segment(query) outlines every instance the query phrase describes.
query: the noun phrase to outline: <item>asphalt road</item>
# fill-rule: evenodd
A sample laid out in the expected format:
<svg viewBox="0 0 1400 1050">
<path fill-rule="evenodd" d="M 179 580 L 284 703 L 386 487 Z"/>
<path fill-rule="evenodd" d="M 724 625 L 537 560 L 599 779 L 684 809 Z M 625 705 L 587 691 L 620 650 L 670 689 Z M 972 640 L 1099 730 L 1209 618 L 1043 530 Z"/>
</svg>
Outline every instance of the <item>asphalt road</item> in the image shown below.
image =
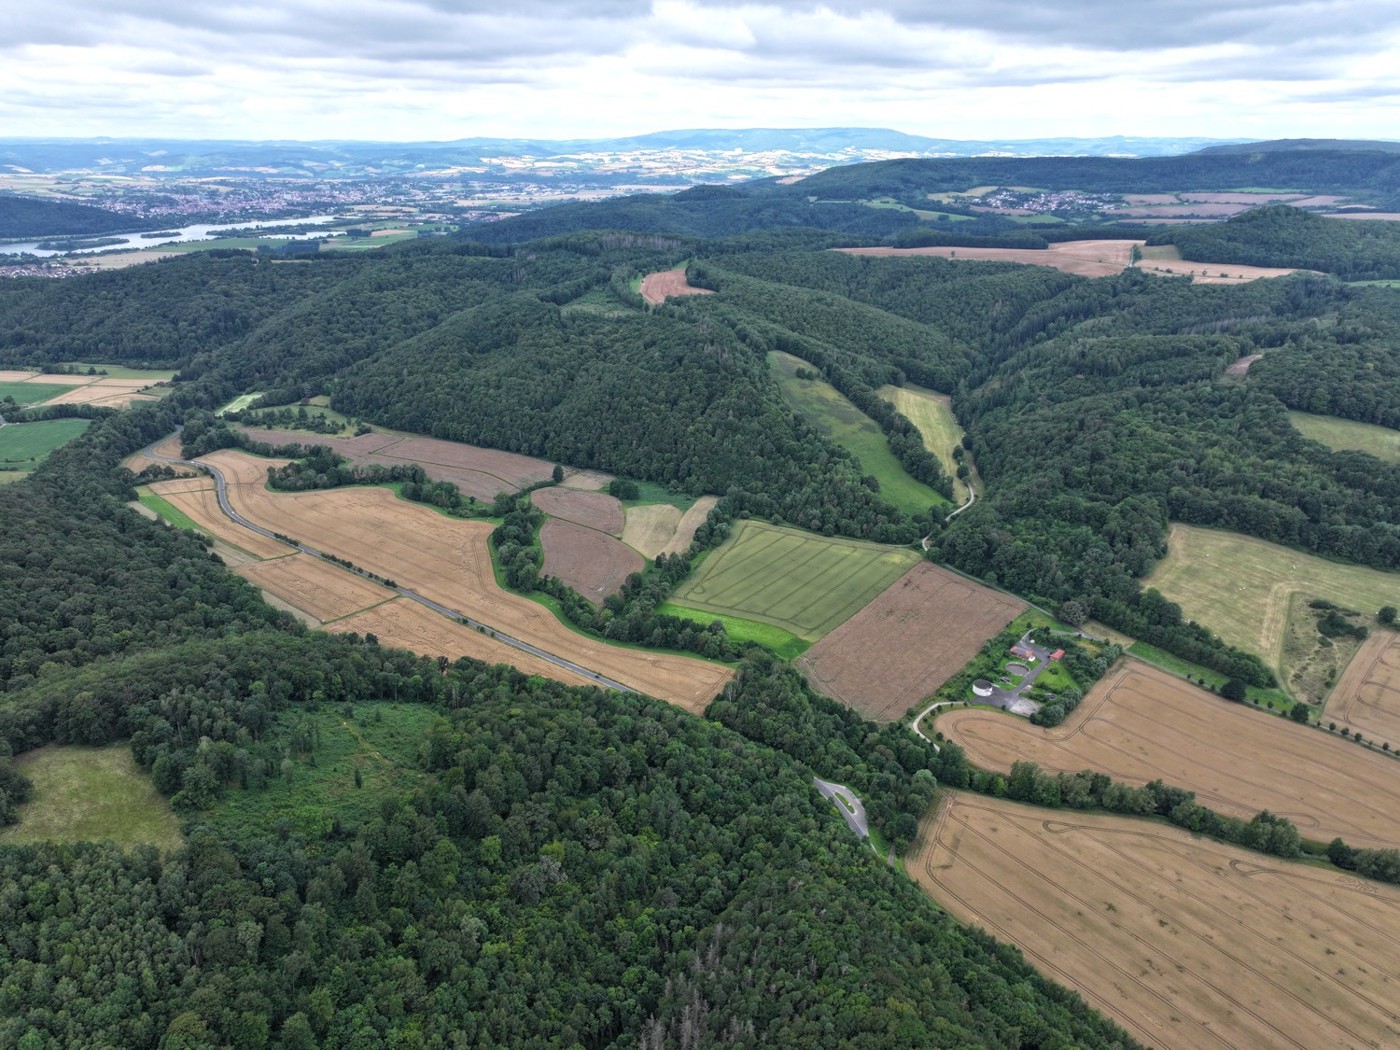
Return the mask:
<svg viewBox="0 0 1400 1050">
<path fill-rule="evenodd" d="M 863 805 L 850 789 L 843 785 L 813 777 L 813 781 L 822 795 L 831 800 L 853 831 L 862 839 L 869 839 L 869 832 L 867 820 Z"/>
<path fill-rule="evenodd" d="M 604 688 L 630 693 L 637 691 L 581 665 L 511 636 L 456 610 L 435 601 L 407 588 L 395 586 L 394 590 L 400 595 L 446 617 L 487 633 L 498 641 L 580 675 Z M 226 478 L 218 468 L 211 464 L 155 454 L 154 447 L 168 438 L 163 438 L 141 451 L 147 458 L 166 463 L 187 466 L 208 474 L 214 479 L 219 506 L 225 515 L 239 525 L 261 535 L 293 546 L 300 551 L 341 568 L 364 575 L 337 562 L 321 551 L 302 543 L 288 540 L 248 519 L 233 508 L 228 498 Z"/>
</svg>

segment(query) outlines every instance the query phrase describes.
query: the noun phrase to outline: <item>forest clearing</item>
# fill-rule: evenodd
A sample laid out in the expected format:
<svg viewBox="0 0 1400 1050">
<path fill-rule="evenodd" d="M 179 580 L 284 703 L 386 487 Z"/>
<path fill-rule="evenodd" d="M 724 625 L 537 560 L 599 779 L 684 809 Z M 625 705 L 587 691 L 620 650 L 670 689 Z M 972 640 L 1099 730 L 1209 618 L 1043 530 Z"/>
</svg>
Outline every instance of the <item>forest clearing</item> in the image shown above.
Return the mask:
<svg viewBox="0 0 1400 1050">
<path fill-rule="evenodd" d="M 896 720 L 911 706 L 932 693 L 967 663 L 986 641 L 1027 608 L 1021 601 L 922 561 L 808 651 L 797 663 L 817 689 L 849 705 L 865 717 L 881 723 Z"/>
<path fill-rule="evenodd" d="M 126 742 L 100 747 L 53 744 L 27 752 L 16 759 L 16 767 L 34 782 L 34 798 L 26 805 L 22 823 L 0 829 L 0 845 L 53 841 L 72 842 L 111 840 L 123 846 L 150 844 L 168 852 L 184 845 L 177 818 L 145 772 L 138 767 Z"/>
<path fill-rule="evenodd" d="M 926 892 L 957 917 L 1018 946 L 1038 968 L 1081 993 L 1145 1044 L 1166 1047 L 1366 1047 L 1392 1045 L 1400 1036 L 1394 1005 L 1400 995 L 1400 889 L 1202 839 L 1184 830 L 1119 817 L 1048 809 L 949 791 L 921 825 L 920 838 L 905 861 L 906 869 Z"/>
<path fill-rule="evenodd" d="M 1367 737 L 1389 741 L 1400 741 L 1400 634 L 1392 630 L 1375 630 L 1361 646 L 1335 685 L 1322 716 L 1324 723 L 1333 721 Z"/>
<path fill-rule="evenodd" d="M 1326 842 L 1339 836 L 1355 848 L 1400 847 L 1400 795 L 1393 789 L 1400 770 L 1395 759 L 1338 737 L 1219 698 L 1155 668 L 1129 658 L 1096 685 L 1061 726 L 1046 730 L 1003 712 L 974 708 L 954 709 L 938 715 L 935 727 L 966 750 L 969 761 L 982 768 L 1007 773 L 1016 761 L 1032 761 L 1048 773 L 1094 770 L 1137 787 L 1155 779 L 1195 793 L 1200 805 L 1247 821 L 1262 809 L 1291 820 L 1305 838 Z"/>
<path fill-rule="evenodd" d="M 1332 601 L 1342 607 L 1370 615 L 1400 597 L 1400 574 L 1332 561 L 1237 533 L 1173 523 L 1168 534 L 1168 553 L 1143 580 L 1144 586 L 1154 588 L 1181 607 L 1184 619 L 1199 621 L 1228 643 L 1260 656 L 1278 670 L 1291 596 L 1295 594 Z"/>
<path fill-rule="evenodd" d="M 236 510 L 263 527 L 294 538 L 490 625 L 495 629 L 650 695 L 699 713 L 732 675 L 730 669 L 696 659 L 611 645 L 570 630 L 542 605 L 501 589 L 495 579 L 489 547 L 492 525 L 479 521 L 449 519 L 425 507 L 399 500 L 391 490 L 380 488 L 339 489 L 275 494 L 262 486 L 268 462 L 239 452 L 221 451 L 202 458 L 224 472 L 229 482 L 229 497 Z"/>
<path fill-rule="evenodd" d="M 1111 276 L 1121 272 L 1132 263 L 1132 247 L 1139 242 L 1120 240 L 1085 240 L 1053 243 L 1047 249 L 1021 249 L 986 247 L 945 247 L 941 246 L 904 248 L 879 247 L 843 248 L 834 250 L 857 256 L 892 257 L 909 257 L 928 256 L 973 261 L 1005 262 L 1053 267 L 1067 273 L 1088 277 Z"/>
<path fill-rule="evenodd" d="M 1305 436 L 1335 450 L 1353 450 L 1367 452 L 1388 463 L 1400 463 L 1400 432 L 1391 428 L 1332 416 L 1318 415 L 1300 411 L 1289 411 L 1288 416 L 1295 428 Z"/>
<path fill-rule="evenodd" d="M 708 295 L 714 293 L 710 290 L 689 285 L 686 274 L 686 269 L 683 265 L 674 269 L 652 273 L 643 277 L 640 286 L 640 294 L 647 303 L 654 305 L 661 305 L 669 296 Z"/>
<path fill-rule="evenodd" d="M 777 626 L 807 641 L 816 641 L 857 612 L 920 560 L 914 551 L 861 541 L 823 536 L 746 519 L 738 523 L 729 539 L 708 556 L 672 596 L 676 603 L 704 611 L 756 620 Z"/>
</svg>

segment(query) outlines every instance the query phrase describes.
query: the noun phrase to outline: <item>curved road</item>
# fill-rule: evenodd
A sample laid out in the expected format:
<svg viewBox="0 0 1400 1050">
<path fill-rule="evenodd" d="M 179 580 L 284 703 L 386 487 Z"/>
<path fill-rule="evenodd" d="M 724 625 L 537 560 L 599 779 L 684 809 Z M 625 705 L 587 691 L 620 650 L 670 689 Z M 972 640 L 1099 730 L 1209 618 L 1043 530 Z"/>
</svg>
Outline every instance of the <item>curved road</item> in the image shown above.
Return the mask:
<svg viewBox="0 0 1400 1050">
<path fill-rule="evenodd" d="M 525 641 L 511 636 L 407 588 L 393 586 L 398 594 L 431 610 L 475 629 L 482 630 L 502 643 L 585 677 L 602 687 L 628 693 L 637 691 L 567 659 L 541 649 Z M 239 525 L 261 535 L 293 546 L 301 552 L 360 575 L 365 573 L 344 566 L 319 550 L 297 541 L 291 541 L 249 520 L 233 508 L 228 498 L 226 477 L 215 465 L 154 453 L 154 447 L 169 439 L 168 435 L 146 447 L 140 454 L 153 460 L 190 467 L 212 476 L 215 482 L 217 499 L 223 514 Z"/>
</svg>

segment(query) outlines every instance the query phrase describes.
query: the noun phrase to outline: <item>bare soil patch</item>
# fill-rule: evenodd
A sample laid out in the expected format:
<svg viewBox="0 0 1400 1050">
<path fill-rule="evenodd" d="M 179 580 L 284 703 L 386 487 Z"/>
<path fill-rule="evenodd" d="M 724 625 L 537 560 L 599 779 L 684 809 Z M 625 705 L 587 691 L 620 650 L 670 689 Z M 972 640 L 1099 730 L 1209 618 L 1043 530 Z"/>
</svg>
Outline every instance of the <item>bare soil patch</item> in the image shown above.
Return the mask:
<svg viewBox="0 0 1400 1050">
<path fill-rule="evenodd" d="M 1025 609 L 1025 604 L 923 561 L 898 579 L 868 605 L 820 641 L 797 662 L 814 687 L 876 721 L 888 722 L 902 717 L 905 711 L 941 686 L 976 654 L 981 645 Z"/>
<path fill-rule="evenodd" d="M 1341 835 L 1351 845 L 1370 848 L 1400 846 L 1400 794 L 1394 789 L 1400 772 L 1395 760 L 1337 737 L 1218 698 L 1156 668 L 1129 659 L 1097 685 L 1064 724 L 1048 731 L 1002 713 L 976 709 L 956 709 L 937 716 L 936 728 L 966 749 L 969 759 L 980 767 L 1008 772 L 1015 761 L 1030 760 L 1051 772 L 1100 771 L 1135 786 L 1157 779 L 1195 792 L 1202 805 L 1246 820 L 1262 809 L 1291 819 L 1305 837 L 1325 841 Z"/>
<path fill-rule="evenodd" d="M 1324 712 L 1324 721 L 1332 721 L 1360 732 L 1367 738 L 1390 742 L 1393 750 L 1400 742 L 1400 633 L 1381 629 L 1373 632 L 1362 645 L 1335 686 Z"/>
<path fill-rule="evenodd" d="M 596 491 L 605 488 L 614 476 L 600 471 L 566 468 L 565 480 L 561 483 L 562 487 L 590 491 Z"/>
<path fill-rule="evenodd" d="M 1395 1008 L 1400 987 L 1400 893 L 1397 889 L 1195 838 L 1186 831 L 1107 815 L 1085 815 L 951 793 L 926 818 L 905 869 L 931 896 L 954 915 L 1018 946 L 1038 969 L 1082 994 L 1146 1045 L 1166 1047 L 1366 1047 L 1394 1045 L 1400 1037 Z"/>
<path fill-rule="evenodd" d="M 553 487 L 536 490 L 530 498 L 536 508 L 548 515 L 614 536 L 619 536 L 623 532 L 624 518 L 622 505 L 616 498 L 605 493 Z"/>
<path fill-rule="evenodd" d="M 647 275 L 642 279 L 640 293 L 645 301 L 654 305 L 662 304 L 668 296 L 677 296 L 714 294 L 711 290 L 695 287 L 688 284 L 684 266 L 671 270 L 658 272 Z"/>
<path fill-rule="evenodd" d="M 392 601 L 330 624 L 327 629 L 335 633 L 374 634 L 383 645 L 405 648 L 427 656 L 445 656 L 452 660 L 468 657 L 490 664 L 508 664 L 527 674 L 538 675 L 575 686 L 597 684 L 581 675 L 507 645 L 487 634 L 454 622 L 410 600 L 397 598 Z"/>
<path fill-rule="evenodd" d="M 1261 359 L 1264 355 L 1260 353 L 1256 353 L 1240 357 L 1226 368 L 1225 374 L 1233 376 L 1245 376 L 1254 362 Z"/>
<path fill-rule="evenodd" d="M 732 676 L 730 669 L 694 658 L 623 648 L 584 636 L 563 625 L 543 606 L 500 588 L 495 581 L 488 543 L 493 527 L 486 522 L 450 519 L 421 506 L 399 500 L 386 488 L 362 488 L 290 493 L 270 493 L 261 483 L 268 462 L 239 452 L 219 451 L 204 458 L 241 483 L 230 486 L 230 499 L 237 510 L 259 525 L 296 538 L 488 624 L 501 631 L 640 691 L 699 714 Z"/>
<path fill-rule="evenodd" d="M 960 260 L 1012 262 L 1021 264 L 1050 266 L 1066 272 L 1088 277 L 1110 276 L 1121 272 L 1131 264 L 1133 246 L 1142 242 L 1118 240 L 1094 240 L 1057 243 L 1044 250 L 971 247 L 942 247 L 898 248 L 876 247 L 834 249 L 849 254 L 885 257 L 890 256 L 933 256 Z"/>
<path fill-rule="evenodd" d="M 236 568 L 236 573 L 263 590 L 273 594 L 324 624 L 390 599 L 394 594 L 389 589 L 304 553 L 246 565 Z"/>
<path fill-rule="evenodd" d="M 1400 221 L 1400 212 L 1348 212 L 1329 214 L 1324 217 L 1339 219 L 1350 219 L 1355 220 L 1359 219 L 1391 221 Z"/>
<path fill-rule="evenodd" d="M 569 521 L 550 519 L 541 528 L 541 544 L 544 554 L 542 573 L 556 577 L 596 605 L 601 605 L 605 598 L 617 592 L 629 574 L 644 570 L 645 564 L 641 556 L 618 540 L 600 531 Z"/>
</svg>

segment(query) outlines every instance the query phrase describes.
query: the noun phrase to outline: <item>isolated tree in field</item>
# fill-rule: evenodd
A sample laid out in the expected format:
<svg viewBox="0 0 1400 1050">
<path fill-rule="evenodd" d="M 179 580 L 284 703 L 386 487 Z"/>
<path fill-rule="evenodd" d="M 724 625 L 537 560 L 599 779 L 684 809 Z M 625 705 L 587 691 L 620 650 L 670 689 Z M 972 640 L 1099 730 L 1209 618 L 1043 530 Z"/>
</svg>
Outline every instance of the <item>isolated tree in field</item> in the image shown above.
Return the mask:
<svg viewBox="0 0 1400 1050">
<path fill-rule="evenodd" d="M 1245 683 L 1233 678 L 1226 681 L 1220 688 L 1220 695 L 1227 699 L 1238 702 L 1243 702 L 1246 698 L 1247 693 Z"/>
<path fill-rule="evenodd" d="M 1386 605 L 1379 610 L 1378 619 L 1381 624 L 1391 627 L 1395 626 L 1397 619 L 1397 608 L 1392 605 Z"/>
<path fill-rule="evenodd" d="M 556 484 L 561 483 L 564 479 L 565 474 L 562 465 L 556 464 L 553 469 L 552 474 L 552 479 Z"/>
<path fill-rule="evenodd" d="M 1310 708 L 1308 704 L 1304 702 L 1296 702 L 1290 710 L 1289 715 L 1292 720 L 1299 723 L 1307 723 L 1309 719 Z"/>
</svg>

